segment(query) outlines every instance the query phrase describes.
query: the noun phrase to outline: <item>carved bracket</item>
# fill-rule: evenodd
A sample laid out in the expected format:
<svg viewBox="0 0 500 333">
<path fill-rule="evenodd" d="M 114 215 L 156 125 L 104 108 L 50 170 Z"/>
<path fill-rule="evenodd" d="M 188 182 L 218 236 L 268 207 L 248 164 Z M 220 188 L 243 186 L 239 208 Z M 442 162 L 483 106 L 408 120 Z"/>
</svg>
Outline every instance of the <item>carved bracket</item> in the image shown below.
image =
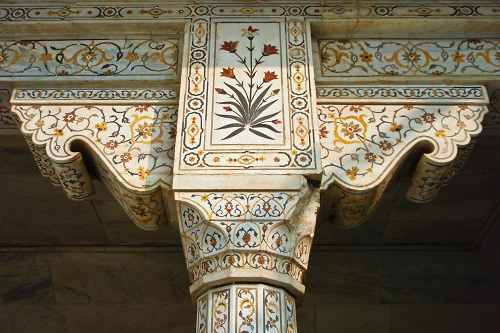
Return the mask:
<svg viewBox="0 0 500 333">
<path fill-rule="evenodd" d="M 73 90 L 15 89 L 11 100 L 12 111 L 20 120 L 22 131 L 43 175 L 49 177 L 54 184 L 61 185 L 69 198 L 76 200 L 86 199 L 93 194 L 92 177 L 102 181 L 135 223 L 140 227 L 146 229 L 155 229 L 166 222 L 171 201 L 172 172 L 177 115 L 177 92 L 168 90 Z M 92 166 L 91 173 L 85 164 Z"/>
<path fill-rule="evenodd" d="M 457 172 L 470 151 L 471 137 L 477 136 L 481 131 L 481 122 L 487 110 L 486 105 L 488 101 L 485 87 L 382 87 L 342 87 L 320 87 L 319 114 L 323 170 L 322 190 L 328 193 L 325 198 L 333 201 L 333 209 L 339 225 L 345 227 L 352 227 L 366 220 L 369 213 L 376 204 L 395 171 L 413 149 L 420 147 L 429 152 L 422 156 L 412 179 L 412 184 L 407 193 L 408 199 L 418 202 L 425 202 L 433 199 L 442 185 L 448 182 L 451 175 Z"/>
</svg>

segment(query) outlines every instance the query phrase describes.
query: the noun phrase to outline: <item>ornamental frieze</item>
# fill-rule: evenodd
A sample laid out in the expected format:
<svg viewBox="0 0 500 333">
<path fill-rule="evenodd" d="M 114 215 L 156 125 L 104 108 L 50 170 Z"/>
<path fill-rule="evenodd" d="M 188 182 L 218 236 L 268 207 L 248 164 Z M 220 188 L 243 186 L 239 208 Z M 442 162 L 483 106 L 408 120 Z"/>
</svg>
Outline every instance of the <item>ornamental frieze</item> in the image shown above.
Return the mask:
<svg viewBox="0 0 500 333">
<path fill-rule="evenodd" d="M 500 75 L 500 41 L 487 39 L 441 40 L 383 40 L 377 39 L 355 40 L 344 39 L 340 40 L 319 40 L 322 75 L 326 77 L 341 76 L 409 76 L 422 75 L 431 76 Z"/>
<path fill-rule="evenodd" d="M 157 76 L 163 79 L 171 79 L 177 76 L 178 57 L 179 51 L 177 39 L 162 39 L 156 40 L 148 39 L 106 40 L 68 40 L 34 41 L 29 40 L 17 41 L 6 41 L 0 42 L 0 77 L 33 78 L 62 77 L 75 77 L 90 76 L 106 78 L 117 76 L 128 76 L 147 79 L 151 76 Z"/>
<path fill-rule="evenodd" d="M 202 16 L 226 16 L 231 17 L 246 16 L 250 17 L 261 16 L 303 16 L 313 18 L 329 18 L 344 19 L 369 18 L 373 19 L 414 18 L 426 19 L 433 18 L 465 18 L 478 17 L 482 18 L 499 17 L 499 5 L 489 2 L 476 2 L 469 4 L 460 1 L 444 3 L 428 2 L 416 4 L 411 2 L 387 1 L 382 5 L 374 4 L 370 1 L 360 1 L 355 4 L 344 3 L 332 5 L 312 1 L 306 5 L 296 4 L 289 5 L 273 4 L 250 4 L 246 5 L 234 4 L 223 4 L 191 5 L 190 3 L 182 4 L 161 4 L 144 1 L 142 5 L 129 4 L 115 5 L 90 5 L 82 4 L 60 5 L 38 3 L 32 6 L 20 5 L 4 5 L 0 7 L 0 21 L 11 22 L 25 21 L 29 22 L 87 20 L 112 21 L 146 20 L 150 21 L 180 19 Z"/>
</svg>

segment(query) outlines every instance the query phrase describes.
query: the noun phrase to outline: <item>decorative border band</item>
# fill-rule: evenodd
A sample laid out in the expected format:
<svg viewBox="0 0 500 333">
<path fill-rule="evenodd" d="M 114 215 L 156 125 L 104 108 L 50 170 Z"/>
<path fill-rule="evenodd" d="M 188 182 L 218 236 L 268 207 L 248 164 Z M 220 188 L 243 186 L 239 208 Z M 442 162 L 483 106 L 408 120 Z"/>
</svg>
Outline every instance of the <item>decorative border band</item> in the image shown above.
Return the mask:
<svg viewBox="0 0 500 333">
<path fill-rule="evenodd" d="M 414 104 L 445 104 L 449 103 L 454 104 L 460 103 L 477 104 L 488 104 L 488 98 L 485 86 L 452 86 L 448 87 L 438 86 L 392 86 L 321 86 L 317 87 L 317 93 L 318 103 L 322 104 L 333 103 L 359 103 L 360 99 L 365 104 L 371 101 L 379 103 L 381 98 L 386 103 L 399 103 L 409 99 Z"/>
<path fill-rule="evenodd" d="M 341 39 L 337 40 L 325 39 L 319 41 L 321 60 L 321 72 L 324 77 L 363 77 L 376 76 L 397 77 L 404 76 L 408 77 L 423 76 L 429 77 L 454 76 L 466 76 L 479 75 L 496 76 L 500 75 L 500 39 L 400 39 Z"/>
<path fill-rule="evenodd" d="M 46 40 L 42 41 L 22 40 L 9 40 L 0 42 L 0 77 L 15 78 L 31 78 L 62 77 L 66 78 L 93 77 L 113 77 L 120 76 L 148 78 L 153 77 L 164 79 L 177 77 L 179 47 L 177 39 L 96 39 L 92 40 Z"/>
<path fill-rule="evenodd" d="M 477 2 L 472 5 L 461 1 L 441 3 L 430 2 L 418 4 L 394 1 L 386 2 L 382 5 L 369 2 L 362 2 L 355 4 L 348 4 L 322 5 L 318 2 L 314 2 L 309 5 L 284 5 L 274 4 L 240 5 L 215 4 L 211 5 L 192 5 L 172 4 L 156 5 L 158 4 L 147 4 L 139 5 L 116 4 L 112 5 L 71 5 L 37 4 L 33 6 L 22 6 L 8 5 L 0 7 L 0 21 L 9 22 L 21 22 L 89 20 L 109 20 L 118 21 L 141 20 L 163 20 L 182 19 L 203 16 L 253 16 L 292 16 L 338 18 L 346 19 L 353 18 L 383 19 L 406 18 L 494 18 L 500 16 L 500 7 L 497 3 L 487 2 Z"/>
<path fill-rule="evenodd" d="M 51 104 L 67 104 L 68 102 L 76 99 L 79 104 L 98 101 L 101 104 L 108 102 L 116 103 L 116 101 L 123 101 L 129 103 L 136 103 L 145 102 L 149 104 L 153 104 L 178 103 L 178 90 L 170 89 L 148 89 L 144 90 L 126 89 L 34 89 L 16 89 L 15 93 L 12 97 L 11 102 L 13 104 L 33 103 L 33 100 L 39 101 L 36 103 Z"/>
</svg>

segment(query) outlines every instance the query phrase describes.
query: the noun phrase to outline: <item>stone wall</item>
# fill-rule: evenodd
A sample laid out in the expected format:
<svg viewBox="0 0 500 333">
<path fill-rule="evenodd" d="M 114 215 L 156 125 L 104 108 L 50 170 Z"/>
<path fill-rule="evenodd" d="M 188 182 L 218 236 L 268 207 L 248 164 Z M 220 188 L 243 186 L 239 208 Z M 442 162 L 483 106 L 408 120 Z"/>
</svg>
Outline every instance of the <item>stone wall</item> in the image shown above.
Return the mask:
<svg viewBox="0 0 500 333">
<path fill-rule="evenodd" d="M 188 293 L 188 280 L 182 252 L 164 252 L 161 247 L 147 249 L 134 247 L 109 250 L 109 248 L 62 247 L 49 250 L 12 251 L 0 253 L 0 315 L 1 331 L 7 333 L 22 333 L 153 332 L 191 333 L 195 331 L 195 310 Z M 458 332 L 497 332 L 500 325 L 500 290 L 498 282 L 498 267 L 475 252 L 371 252 L 364 251 L 327 252 L 313 251 L 306 281 L 306 295 L 299 303 L 298 313 L 299 333 L 361 332 L 365 333 Z"/>
</svg>

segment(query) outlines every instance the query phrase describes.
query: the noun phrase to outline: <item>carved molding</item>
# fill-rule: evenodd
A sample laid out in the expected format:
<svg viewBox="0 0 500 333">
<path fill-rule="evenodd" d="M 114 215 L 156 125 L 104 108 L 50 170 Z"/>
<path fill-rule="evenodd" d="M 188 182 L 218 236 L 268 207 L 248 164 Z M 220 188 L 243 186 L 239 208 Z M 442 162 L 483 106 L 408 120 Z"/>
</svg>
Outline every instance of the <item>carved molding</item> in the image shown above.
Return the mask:
<svg viewBox="0 0 500 333">
<path fill-rule="evenodd" d="M 491 76 L 500 74 L 500 40 L 481 39 L 447 40 L 424 39 L 412 40 L 379 40 L 375 39 L 357 40 L 319 40 L 321 63 L 321 72 L 324 77 L 331 77 L 406 76 L 422 75 L 427 76 L 452 76 L 485 75 Z"/>
</svg>

